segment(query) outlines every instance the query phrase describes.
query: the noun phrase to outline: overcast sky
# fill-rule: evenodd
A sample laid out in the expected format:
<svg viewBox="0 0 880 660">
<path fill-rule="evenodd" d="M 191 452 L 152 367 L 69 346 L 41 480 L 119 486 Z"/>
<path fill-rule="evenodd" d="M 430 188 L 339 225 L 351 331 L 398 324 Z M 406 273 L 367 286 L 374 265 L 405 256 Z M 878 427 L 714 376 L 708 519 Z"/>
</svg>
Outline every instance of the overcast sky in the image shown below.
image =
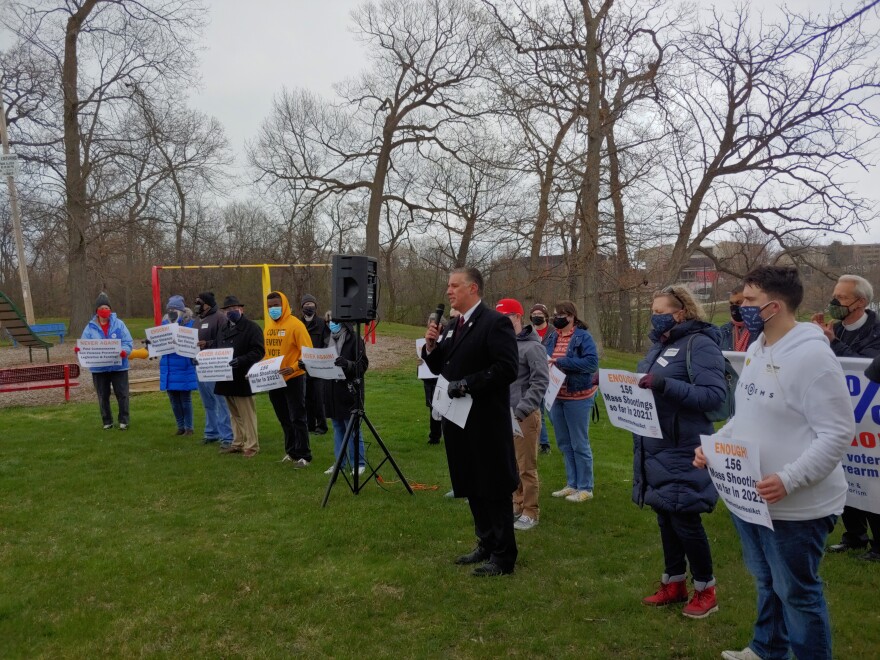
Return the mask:
<svg viewBox="0 0 880 660">
<path fill-rule="evenodd" d="M 273 96 L 283 87 L 304 87 L 321 94 L 332 95 L 334 83 L 356 75 L 365 65 L 361 46 L 351 32 L 350 11 L 360 4 L 360 0 L 252 0 L 245 5 L 239 0 L 209 0 L 211 22 L 205 34 L 205 50 L 201 58 L 202 89 L 192 95 L 192 105 L 218 118 L 224 125 L 240 165 L 244 160 L 243 153 L 245 141 L 254 139 L 262 120 L 269 115 Z M 867 174 L 852 172 L 859 188 L 880 200 L 880 169 Z M 851 236 L 856 242 L 880 242 L 880 224 Z M 828 0 L 795 0 L 791 5 L 800 9 L 828 7 Z M 854 7 L 861 0 L 844 0 L 843 6 Z M 710 0 L 699 0 L 699 5 L 711 6 Z"/>
</svg>

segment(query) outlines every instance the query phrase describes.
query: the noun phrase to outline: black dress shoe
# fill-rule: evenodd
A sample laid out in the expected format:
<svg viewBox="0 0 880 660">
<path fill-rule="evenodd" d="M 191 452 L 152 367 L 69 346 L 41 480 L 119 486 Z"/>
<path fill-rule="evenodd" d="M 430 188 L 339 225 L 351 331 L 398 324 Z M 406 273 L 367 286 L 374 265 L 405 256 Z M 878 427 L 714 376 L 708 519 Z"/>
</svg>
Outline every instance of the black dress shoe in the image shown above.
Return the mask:
<svg viewBox="0 0 880 660">
<path fill-rule="evenodd" d="M 457 557 L 454 563 L 458 565 L 465 565 L 481 563 L 487 561 L 490 555 L 487 551 L 480 547 L 476 547 L 471 553 Z"/>
<path fill-rule="evenodd" d="M 512 573 L 512 570 L 505 570 L 496 563 L 489 561 L 476 568 L 472 571 L 472 575 L 476 577 L 490 577 L 499 576 Z"/>
<path fill-rule="evenodd" d="M 880 562 L 880 552 L 872 549 L 867 552 L 859 556 L 860 561 L 861 560 L 873 562 Z"/>
<path fill-rule="evenodd" d="M 436 445 L 440 444 L 440 439 L 438 438 L 430 438 L 429 436 L 428 443 L 430 445 Z"/>
<path fill-rule="evenodd" d="M 832 553 L 840 553 L 852 550 L 861 550 L 867 547 L 867 543 L 855 545 L 847 541 L 841 541 L 840 543 L 832 545 L 827 548 L 827 552 Z"/>
</svg>

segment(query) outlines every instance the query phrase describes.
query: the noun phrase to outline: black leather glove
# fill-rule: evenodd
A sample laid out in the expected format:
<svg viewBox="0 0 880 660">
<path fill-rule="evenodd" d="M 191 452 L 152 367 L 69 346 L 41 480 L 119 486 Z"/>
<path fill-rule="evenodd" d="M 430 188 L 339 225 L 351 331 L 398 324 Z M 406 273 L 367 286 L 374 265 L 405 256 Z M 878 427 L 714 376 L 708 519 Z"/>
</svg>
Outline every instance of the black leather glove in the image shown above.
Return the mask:
<svg viewBox="0 0 880 660">
<path fill-rule="evenodd" d="M 450 381 L 449 383 L 447 391 L 449 398 L 463 398 L 467 393 L 467 384 L 465 380 Z"/>
<path fill-rule="evenodd" d="M 645 389 L 650 389 L 658 393 L 662 393 L 665 389 L 665 377 L 657 373 L 649 373 L 642 377 L 638 383 L 638 387 Z"/>
<path fill-rule="evenodd" d="M 143 340 L 142 341 L 143 345 L 148 346 L 152 343 L 151 342 L 149 339 L 145 339 Z"/>
<path fill-rule="evenodd" d="M 352 361 L 348 360 L 342 356 L 338 356 L 334 362 L 335 366 L 342 368 L 344 370 L 350 370 L 353 365 Z"/>
<path fill-rule="evenodd" d="M 192 365 L 197 366 L 200 364 L 196 358 L 191 358 L 191 361 Z"/>
<path fill-rule="evenodd" d="M 227 364 L 234 369 L 238 367 L 240 363 L 240 362 L 239 358 L 234 358 Z"/>
</svg>

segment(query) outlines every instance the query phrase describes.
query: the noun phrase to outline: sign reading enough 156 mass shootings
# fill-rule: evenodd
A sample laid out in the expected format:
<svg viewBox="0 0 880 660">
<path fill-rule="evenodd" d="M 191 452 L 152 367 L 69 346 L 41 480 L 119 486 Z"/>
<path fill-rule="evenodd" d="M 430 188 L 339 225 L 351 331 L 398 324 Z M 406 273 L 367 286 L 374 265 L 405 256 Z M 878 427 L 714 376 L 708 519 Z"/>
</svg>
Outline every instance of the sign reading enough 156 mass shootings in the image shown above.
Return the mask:
<svg viewBox="0 0 880 660">
<path fill-rule="evenodd" d="M 248 372 L 247 376 L 252 392 L 255 393 L 268 391 L 285 387 L 286 383 L 280 372 L 283 355 L 273 358 L 255 363 Z"/>
<path fill-rule="evenodd" d="M 729 510 L 739 518 L 747 522 L 762 525 L 773 530 L 773 525 L 766 502 L 757 494 L 756 485 L 761 479 L 759 452 L 753 443 L 742 440 L 735 440 L 714 435 L 710 436 L 701 435 L 701 444 L 707 463 L 707 467 L 715 488 Z"/>
<path fill-rule="evenodd" d="M 81 366 L 88 369 L 99 367 L 117 366 L 122 364 L 121 351 L 121 340 L 117 339 L 77 339 L 77 346 L 80 349 L 77 353 L 78 360 Z"/>
<path fill-rule="evenodd" d="M 599 390 L 602 395 L 610 423 L 619 428 L 647 437 L 662 438 L 662 433 L 659 426 L 654 396 L 652 390 L 638 388 L 637 384 L 643 375 L 620 370 L 599 369 Z"/>
<path fill-rule="evenodd" d="M 880 513 L 880 384 L 869 381 L 864 375 L 864 370 L 872 361 L 868 358 L 856 358 L 840 357 L 839 360 L 843 369 L 854 412 L 856 427 L 856 433 L 841 462 L 848 484 L 847 505 L 861 510 Z M 724 351 L 725 355 L 737 371 L 741 373 L 746 353 Z"/>
</svg>

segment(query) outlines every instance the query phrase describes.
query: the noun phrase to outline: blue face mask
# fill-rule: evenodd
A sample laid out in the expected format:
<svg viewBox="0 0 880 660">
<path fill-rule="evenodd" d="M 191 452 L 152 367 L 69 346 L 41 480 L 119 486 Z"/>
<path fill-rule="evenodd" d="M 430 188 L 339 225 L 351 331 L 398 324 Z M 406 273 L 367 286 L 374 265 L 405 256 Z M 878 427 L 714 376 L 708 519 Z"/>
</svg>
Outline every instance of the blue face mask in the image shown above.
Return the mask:
<svg viewBox="0 0 880 660">
<path fill-rule="evenodd" d="M 226 317 L 230 322 L 235 323 L 241 319 L 242 313 L 240 310 L 228 310 L 226 313 Z"/>
<path fill-rule="evenodd" d="M 653 329 L 656 333 L 661 335 L 669 331 L 677 324 L 672 313 L 667 314 L 653 314 L 651 317 L 651 322 Z"/>
<path fill-rule="evenodd" d="M 268 313 L 270 318 L 277 321 L 282 315 L 282 307 L 268 307 Z"/>
<path fill-rule="evenodd" d="M 342 328 L 342 325 L 339 323 L 331 321 L 328 325 L 329 328 L 332 334 L 338 334 Z"/>
<path fill-rule="evenodd" d="M 775 314 L 764 320 L 759 313 L 766 307 L 774 301 L 771 301 L 760 307 L 756 306 L 742 306 L 740 310 L 743 322 L 751 337 L 756 337 L 763 332 L 765 324 L 773 318 Z"/>
</svg>

